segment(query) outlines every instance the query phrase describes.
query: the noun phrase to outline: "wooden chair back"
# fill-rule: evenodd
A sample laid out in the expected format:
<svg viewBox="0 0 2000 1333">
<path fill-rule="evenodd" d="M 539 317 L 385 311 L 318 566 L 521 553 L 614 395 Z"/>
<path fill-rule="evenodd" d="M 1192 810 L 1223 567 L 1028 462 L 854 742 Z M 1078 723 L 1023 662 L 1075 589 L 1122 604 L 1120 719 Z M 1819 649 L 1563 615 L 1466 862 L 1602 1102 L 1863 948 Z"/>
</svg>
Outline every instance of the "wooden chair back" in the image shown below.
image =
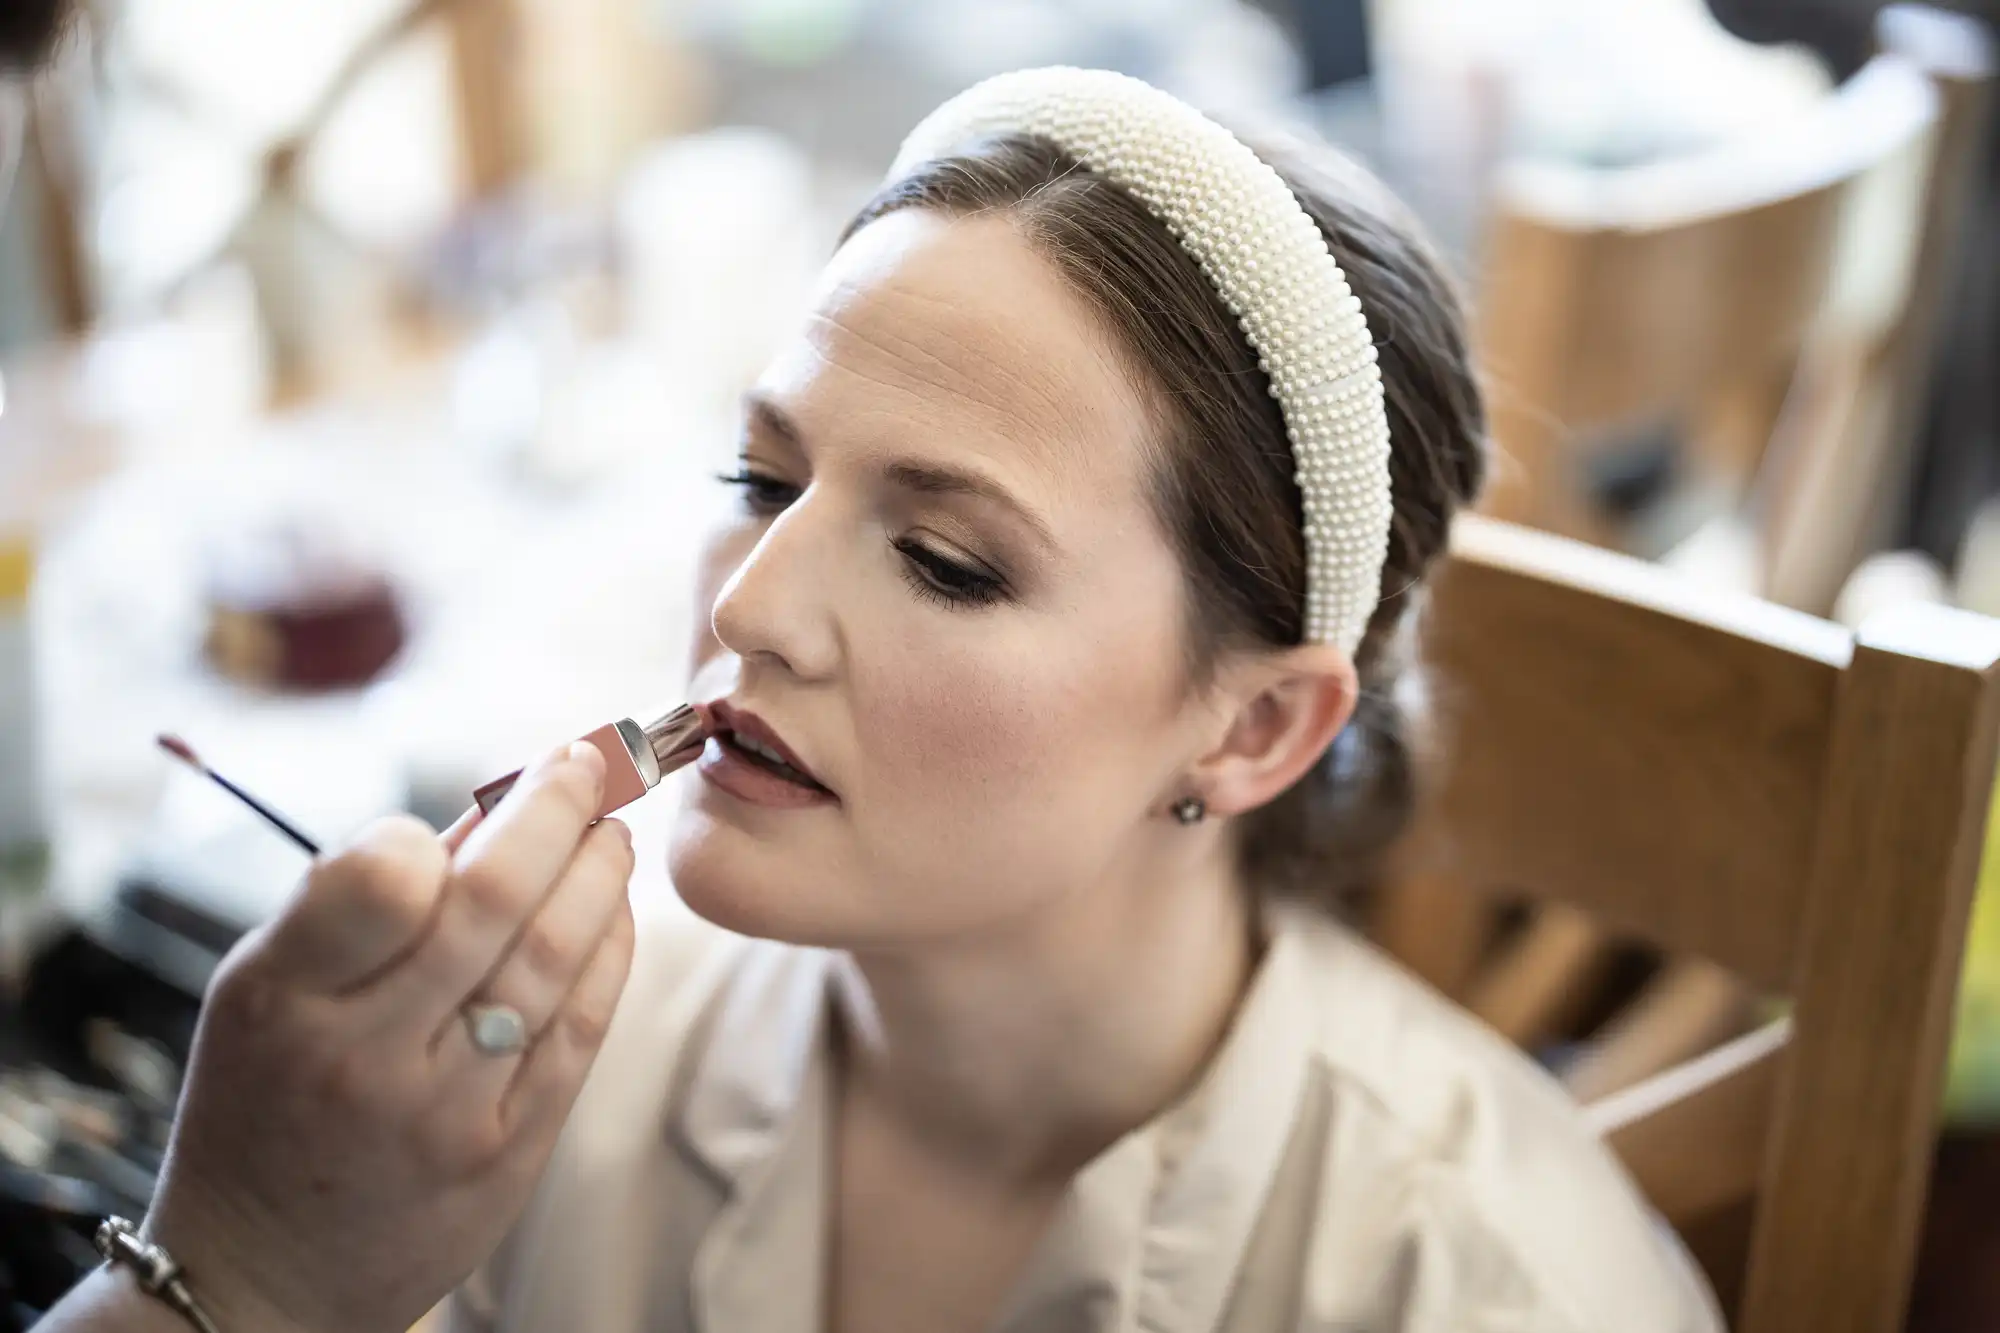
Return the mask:
<svg viewBox="0 0 2000 1333">
<path fill-rule="evenodd" d="M 1618 542 L 1579 484 L 1585 461 L 1572 435 L 1665 416 L 1687 428 L 1720 545 L 1703 537 L 1695 563 L 1741 587 L 1796 605 L 1799 589 L 1860 549 L 1871 497 L 1894 465 L 1877 388 L 1909 361 L 1911 328 L 1942 232 L 1925 193 L 1950 171 L 1935 153 L 1940 108 L 1957 105 L 1933 55 L 1896 53 L 1902 41 L 1804 117 L 1760 139 L 1662 166 L 1601 173 L 1550 168 L 1517 171 L 1504 199 L 1489 278 L 1486 335 L 1491 363 L 1512 355 L 1533 374 L 1494 385 L 1495 418 L 1503 459 L 1492 511 L 1604 543 Z M 1490 907 L 1448 882 L 1409 881 L 1384 916 L 1390 944 L 1508 1037 L 1532 1047 L 1571 1031 L 1602 1002 L 1613 952 L 1588 914 L 1555 903 L 1535 908 L 1499 954 L 1480 958 Z M 1617 1091 L 1741 1033 L 1753 1016 L 1749 993 L 1729 971 L 1692 957 L 1671 960 L 1565 1068 L 1566 1081 L 1585 1100 Z M 1563 274 L 1553 303 L 1536 294 L 1547 273 Z M 1830 606 L 1831 590 L 1806 609 Z"/>
<path fill-rule="evenodd" d="M 1798 1329 L 1883 1333 L 1900 1326 L 1924 1193 L 1953 997 L 2000 734 L 2000 622 L 1931 606 L 1890 613 L 1855 633 L 1755 599 L 1707 592 L 1631 558 L 1477 517 L 1462 521 L 1434 588 L 1425 646 L 1441 759 L 1407 852 L 1411 871 L 1566 903 L 1601 928 L 1704 959 L 1788 1004 L 1788 1027 L 1765 1030 L 1598 1107 L 1599 1122 L 1663 1212 L 1688 1236 L 1747 1333 Z M 1755 1195 L 1746 1251 L 1724 1255 L 1703 1239 L 1703 1225 Z"/>
<path fill-rule="evenodd" d="M 1482 268 L 1478 337 L 1501 462 L 1484 508 L 1492 515 L 1611 546 L 1623 539 L 1586 484 L 1589 440 L 1665 423 L 1683 432 L 1695 484 L 1728 494 L 1746 492 L 1790 388 L 1796 361 L 1830 288 L 1844 211 L 1853 187 L 1887 162 L 1922 152 L 1936 114 L 1936 96 L 1914 63 L 1883 55 L 1826 98 L 1818 108 L 1757 138 L 1658 163 L 1611 169 L 1542 162 L 1512 164 L 1500 173 Z"/>
</svg>

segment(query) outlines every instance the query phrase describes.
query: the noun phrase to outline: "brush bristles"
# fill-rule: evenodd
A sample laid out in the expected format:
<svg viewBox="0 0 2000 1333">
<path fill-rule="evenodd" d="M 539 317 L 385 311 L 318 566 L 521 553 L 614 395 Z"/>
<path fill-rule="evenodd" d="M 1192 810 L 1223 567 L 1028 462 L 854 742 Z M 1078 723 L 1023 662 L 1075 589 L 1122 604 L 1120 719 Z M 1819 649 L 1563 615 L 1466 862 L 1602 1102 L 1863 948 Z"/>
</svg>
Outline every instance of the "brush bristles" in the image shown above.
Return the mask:
<svg viewBox="0 0 2000 1333">
<path fill-rule="evenodd" d="M 193 767 L 205 770 L 205 766 L 190 746 L 178 736 L 168 733 L 161 733 L 156 736 L 156 741 L 160 748 Z"/>
</svg>

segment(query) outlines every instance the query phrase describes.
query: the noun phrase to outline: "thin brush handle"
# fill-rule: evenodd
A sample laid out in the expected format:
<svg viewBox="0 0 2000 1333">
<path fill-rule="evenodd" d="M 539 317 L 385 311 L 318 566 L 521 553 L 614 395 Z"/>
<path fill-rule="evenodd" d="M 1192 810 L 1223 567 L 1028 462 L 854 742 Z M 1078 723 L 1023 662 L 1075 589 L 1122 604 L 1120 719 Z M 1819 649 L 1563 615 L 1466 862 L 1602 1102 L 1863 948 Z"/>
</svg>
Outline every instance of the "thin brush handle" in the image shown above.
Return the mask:
<svg viewBox="0 0 2000 1333">
<path fill-rule="evenodd" d="M 285 817 L 250 793 L 196 759 L 192 764 L 202 774 L 237 798 L 311 856 L 318 856 L 320 849 L 317 843 Z"/>
<path fill-rule="evenodd" d="M 315 857 L 321 852 L 317 843 L 282 815 L 242 788 L 204 765 L 203 771 L 215 782 L 235 796 L 310 855 Z"/>
<path fill-rule="evenodd" d="M 310 855 L 316 857 L 320 850 L 317 843 L 283 816 L 247 791 L 216 772 L 179 736 L 164 732 L 156 736 L 156 743 L 164 751 L 218 785 L 241 801 Z"/>
</svg>

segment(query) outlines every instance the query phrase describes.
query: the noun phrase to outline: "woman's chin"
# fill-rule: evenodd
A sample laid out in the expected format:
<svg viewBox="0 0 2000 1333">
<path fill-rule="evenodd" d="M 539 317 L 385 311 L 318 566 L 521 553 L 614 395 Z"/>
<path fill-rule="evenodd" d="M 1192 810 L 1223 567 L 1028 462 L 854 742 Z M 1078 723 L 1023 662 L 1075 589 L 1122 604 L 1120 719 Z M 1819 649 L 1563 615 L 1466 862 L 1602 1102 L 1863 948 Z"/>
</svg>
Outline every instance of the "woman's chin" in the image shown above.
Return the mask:
<svg viewBox="0 0 2000 1333">
<path fill-rule="evenodd" d="M 791 858 L 733 826 L 696 811 L 684 810 L 674 825 L 668 851 L 668 872 L 676 893 L 690 910 L 713 924 L 739 934 L 803 944 L 826 943 L 827 923 L 817 920 L 811 906 L 821 900 L 810 892 L 809 871 L 787 864 Z"/>
</svg>

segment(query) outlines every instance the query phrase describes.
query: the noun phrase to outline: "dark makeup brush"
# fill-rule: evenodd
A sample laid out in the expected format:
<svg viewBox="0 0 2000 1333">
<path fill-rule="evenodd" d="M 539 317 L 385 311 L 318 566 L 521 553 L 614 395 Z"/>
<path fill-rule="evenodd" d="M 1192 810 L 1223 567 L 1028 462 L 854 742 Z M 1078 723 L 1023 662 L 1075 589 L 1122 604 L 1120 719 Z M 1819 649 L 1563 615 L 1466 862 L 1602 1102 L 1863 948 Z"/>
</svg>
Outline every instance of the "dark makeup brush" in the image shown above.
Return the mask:
<svg viewBox="0 0 2000 1333">
<path fill-rule="evenodd" d="M 184 740 L 174 734 L 162 733 L 155 738 L 161 748 L 205 776 L 236 797 L 310 855 L 318 856 L 320 849 L 316 842 L 270 806 L 209 767 Z"/>
</svg>

